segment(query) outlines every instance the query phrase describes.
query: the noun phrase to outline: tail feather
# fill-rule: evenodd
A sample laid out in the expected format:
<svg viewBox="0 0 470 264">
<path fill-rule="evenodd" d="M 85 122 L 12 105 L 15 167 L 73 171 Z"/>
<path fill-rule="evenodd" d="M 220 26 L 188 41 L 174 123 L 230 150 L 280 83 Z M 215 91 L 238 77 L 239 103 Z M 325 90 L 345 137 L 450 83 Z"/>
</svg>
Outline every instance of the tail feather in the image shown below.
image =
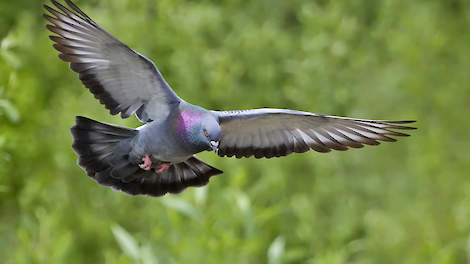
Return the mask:
<svg viewBox="0 0 470 264">
<path fill-rule="evenodd" d="M 78 164 L 86 171 L 88 175 L 100 184 L 125 192 L 132 195 L 143 194 L 153 196 L 161 196 L 167 193 L 178 193 L 190 186 L 203 186 L 209 182 L 210 177 L 223 172 L 205 163 L 194 156 L 185 161 L 180 163 L 172 164 L 166 172 L 159 174 L 153 170 L 147 171 L 140 169 L 135 158 L 129 156 L 131 149 L 131 141 L 138 134 L 138 130 L 101 123 L 84 117 L 77 116 L 76 119 L 76 124 L 71 130 L 74 141 L 72 147 L 79 157 Z"/>
<path fill-rule="evenodd" d="M 96 173 L 94 179 L 101 184 L 106 186 L 110 186 L 116 189 L 132 195 L 139 195 L 141 194 L 153 196 L 161 196 L 167 193 L 179 193 L 188 187 L 192 186 L 194 187 L 206 185 L 209 181 L 210 177 L 223 173 L 223 172 L 207 164 L 193 156 L 184 162 L 172 164 L 166 172 L 159 174 L 152 170 L 148 171 L 143 170 L 137 167 L 136 172 L 128 175 L 124 177 L 120 177 L 116 174 L 118 170 L 110 173 L 108 169 Z"/>
<path fill-rule="evenodd" d="M 109 168 L 111 164 L 128 163 L 128 154 L 130 150 L 130 140 L 138 134 L 138 130 L 101 123 L 84 117 L 76 116 L 76 125 L 70 129 L 74 140 L 72 147 L 79 156 L 78 164 L 85 170 L 90 177 L 94 177 L 95 173 Z"/>
<path fill-rule="evenodd" d="M 206 185 L 209 181 L 210 177 L 216 175 L 223 173 L 223 172 L 205 163 L 194 156 L 183 162 L 174 164 L 162 175 L 165 180 L 166 178 L 166 184 L 164 184 L 168 186 L 168 191 L 172 193 L 178 193 L 184 190 L 188 186 L 201 186 Z"/>
</svg>

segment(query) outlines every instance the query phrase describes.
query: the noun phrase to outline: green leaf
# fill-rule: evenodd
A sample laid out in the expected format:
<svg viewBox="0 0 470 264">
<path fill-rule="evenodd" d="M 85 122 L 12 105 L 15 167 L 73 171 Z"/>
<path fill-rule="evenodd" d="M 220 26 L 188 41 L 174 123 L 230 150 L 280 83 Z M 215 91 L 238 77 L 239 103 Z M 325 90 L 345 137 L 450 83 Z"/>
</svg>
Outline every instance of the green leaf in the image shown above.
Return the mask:
<svg viewBox="0 0 470 264">
<path fill-rule="evenodd" d="M 140 252 L 141 259 L 143 264 L 158 264 L 159 262 L 157 257 L 153 254 L 151 246 L 148 244 L 147 244 L 141 248 L 141 254 Z"/>
<path fill-rule="evenodd" d="M 21 61 L 14 53 L 7 50 L 2 50 L 0 53 L 1 57 L 12 67 L 16 69 L 18 69 L 21 65 Z"/>
<path fill-rule="evenodd" d="M 13 104 L 6 100 L 2 99 L 0 99 L 0 109 L 3 109 L 3 111 L 9 120 L 13 123 L 18 123 L 20 120 L 20 116 L 19 111 L 15 108 Z"/>
<path fill-rule="evenodd" d="M 194 206 L 182 199 L 181 198 L 171 197 L 168 196 L 160 200 L 162 204 L 169 208 L 170 208 L 183 214 L 189 217 L 196 219 L 200 218 L 202 215 Z"/>
<path fill-rule="evenodd" d="M 112 232 L 120 247 L 123 251 L 125 255 L 126 255 L 135 261 L 139 261 L 140 257 L 139 251 L 140 251 L 137 243 L 135 239 L 124 229 L 120 226 L 119 225 L 115 225 L 113 226 L 112 227 Z"/>
<path fill-rule="evenodd" d="M 267 253 L 268 261 L 269 264 L 278 264 L 282 262 L 282 259 L 284 255 L 285 245 L 285 241 L 283 237 L 282 236 L 278 236 L 271 244 L 269 248 Z"/>
</svg>

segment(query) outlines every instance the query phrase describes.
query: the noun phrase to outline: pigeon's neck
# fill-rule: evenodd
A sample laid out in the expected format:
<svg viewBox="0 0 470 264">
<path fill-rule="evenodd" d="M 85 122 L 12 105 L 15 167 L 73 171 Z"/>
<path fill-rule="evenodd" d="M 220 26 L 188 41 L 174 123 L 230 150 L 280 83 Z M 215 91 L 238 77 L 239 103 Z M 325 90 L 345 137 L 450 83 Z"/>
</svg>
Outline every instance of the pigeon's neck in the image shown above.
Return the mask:
<svg viewBox="0 0 470 264">
<path fill-rule="evenodd" d="M 207 149 L 207 145 L 201 137 L 202 129 L 202 124 L 205 112 L 200 109 L 191 107 L 186 107 L 181 109 L 174 117 L 173 122 L 173 126 L 175 135 L 179 142 L 181 142 L 183 146 L 196 152 L 199 152 Z"/>
<path fill-rule="evenodd" d="M 201 126 L 200 125 L 202 120 L 202 116 L 200 112 L 189 110 L 182 110 L 184 111 L 180 111 L 179 115 L 176 120 L 179 131 L 183 133 L 190 132 L 196 129 Z"/>
<path fill-rule="evenodd" d="M 178 128 L 182 129 L 182 131 L 189 131 L 196 128 L 200 127 L 203 118 L 207 111 L 200 107 L 192 105 L 188 103 L 184 103 L 186 104 L 180 104 L 176 117 Z"/>
</svg>

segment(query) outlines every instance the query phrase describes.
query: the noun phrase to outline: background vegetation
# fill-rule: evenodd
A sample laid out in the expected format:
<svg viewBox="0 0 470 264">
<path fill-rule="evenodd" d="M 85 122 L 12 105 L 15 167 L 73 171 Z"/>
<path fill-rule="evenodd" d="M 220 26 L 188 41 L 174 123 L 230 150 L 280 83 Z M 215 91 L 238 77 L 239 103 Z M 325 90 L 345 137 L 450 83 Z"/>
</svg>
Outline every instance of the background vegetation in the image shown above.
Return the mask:
<svg viewBox="0 0 470 264">
<path fill-rule="evenodd" d="M 327 154 L 310 153 L 269 160 L 223 159 L 207 152 L 199 156 L 226 172 L 203 188 L 189 189 L 180 195 L 168 195 L 163 198 L 133 197 L 97 185 L 77 166 L 69 131 L 77 114 L 100 120 L 130 126 L 140 125 L 134 117 L 125 120 L 110 116 L 83 86 L 67 65 L 58 59 L 44 26 L 42 1 L 16 0 L 0 2 L 0 255 L 2 263 L 368 263 L 470 263 L 470 142 L 468 138 L 470 126 L 470 2 L 455 0 L 358 0 L 354 1 L 312 0 L 202 0 L 76 0 L 77 4 L 106 29 L 135 49 L 153 59 L 172 87 L 185 99 L 208 108 L 224 110 L 263 107 L 291 108 L 321 113 L 379 119 L 418 119 L 419 130 L 397 143 Z"/>
</svg>

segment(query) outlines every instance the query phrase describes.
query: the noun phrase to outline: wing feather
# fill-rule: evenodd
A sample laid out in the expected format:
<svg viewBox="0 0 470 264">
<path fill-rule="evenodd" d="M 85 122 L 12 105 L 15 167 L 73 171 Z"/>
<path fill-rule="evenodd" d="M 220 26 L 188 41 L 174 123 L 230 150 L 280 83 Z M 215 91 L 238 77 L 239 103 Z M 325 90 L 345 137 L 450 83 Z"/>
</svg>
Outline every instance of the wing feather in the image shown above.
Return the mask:
<svg viewBox="0 0 470 264">
<path fill-rule="evenodd" d="M 393 121 L 357 119 L 323 115 L 291 110 L 273 109 L 255 109 L 251 110 L 213 112 L 218 116 L 222 130 L 222 134 L 219 146 L 219 156 L 236 156 L 237 158 L 254 156 L 258 158 L 267 158 L 284 156 L 294 152 L 299 153 L 305 152 L 311 149 L 320 152 L 328 152 L 333 149 L 343 151 L 353 148 L 361 148 L 365 145 L 379 145 L 381 141 L 393 142 L 397 140 L 389 136 L 410 136 L 394 130 L 406 130 L 415 129 L 414 127 L 403 125 L 415 122 L 406 120 Z"/>
<path fill-rule="evenodd" d="M 109 111 L 113 115 L 121 113 L 121 117 L 126 118 L 135 113 L 140 121 L 147 122 L 166 117 L 170 110 L 170 105 L 179 103 L 181 99 L 177 96 L 162 77 L 154 63 L 125 45 L 103 29 L 87 15 L 69 0 L 65 0 L 67 7 L 54 0 L 50 0 L 56 9 L 44 4 L 44 8 L 51 14 L 44 14 L 44 18 L 51 23 L 46 26 L 50 32 L 57 34 L 49 37 L 54 42 L 53 47 L 60 52 L 59 57 L 70 64 L 71 69 L 79 74 L 80 80 Z"/>
</svg>

